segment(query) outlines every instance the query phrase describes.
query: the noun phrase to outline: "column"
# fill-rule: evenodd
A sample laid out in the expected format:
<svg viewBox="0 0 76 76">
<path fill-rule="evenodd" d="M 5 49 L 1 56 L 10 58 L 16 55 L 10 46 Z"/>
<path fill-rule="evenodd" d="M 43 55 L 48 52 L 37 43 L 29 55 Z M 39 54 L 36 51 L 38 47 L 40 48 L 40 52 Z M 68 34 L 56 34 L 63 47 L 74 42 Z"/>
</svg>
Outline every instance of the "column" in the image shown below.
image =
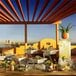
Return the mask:
<svg viewBox="0 0 76 76">
<path fill-rule="evenodd" d="M 39 40 L 38 45 L 38 49 L 41 49 L 40 44 L 41 44 Z"/>
<path fill-rule="evenodd" d="M 58 67 L 62 70 L 70 70 L 71 68 L 72 63 L 71 60 L 71 43 L 69 39 L 61 39 L 59 42 L 59 58 L 58 63 L 60 67 Z"/>
<path fill-rule="evenodd" d="M 58 46 L 59 34 L 59 30 L 58 32 L 59 28 L 59 24 L 56 24 L 56 47 L 58 50 Z"/>
<path fill-rule="evenodd" d="M 27 42 L 27 24 L 25 24 L 24 27 L 24 36 L 25 48 L 26 50 Z"/>
<path fill-rule="evenodd" d="M 61 22 L 62 21 L 58 21 L 54 23 L 56 26 L 56 49 L 58 49 L 58 45 L 59 37 L 59 25 Z"/>
</svg>

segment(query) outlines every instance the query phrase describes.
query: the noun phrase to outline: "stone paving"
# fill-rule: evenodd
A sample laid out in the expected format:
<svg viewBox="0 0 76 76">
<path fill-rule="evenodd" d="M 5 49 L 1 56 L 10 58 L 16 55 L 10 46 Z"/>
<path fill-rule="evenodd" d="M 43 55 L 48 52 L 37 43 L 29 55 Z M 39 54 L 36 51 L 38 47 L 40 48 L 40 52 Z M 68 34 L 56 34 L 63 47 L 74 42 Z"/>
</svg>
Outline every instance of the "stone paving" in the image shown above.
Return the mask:
<svg viewBox="0 0 76 76">
<path fill-rule="evenodd" d="M 34 70 L 25 72 L 13 71 L 0 71 L 0 76 L 43 76 L 56 75 L 76 75 L 76 72 L 74 71 L 57 71 L 49 72 L 45 72 L 38 70 Z"/>
</svg>

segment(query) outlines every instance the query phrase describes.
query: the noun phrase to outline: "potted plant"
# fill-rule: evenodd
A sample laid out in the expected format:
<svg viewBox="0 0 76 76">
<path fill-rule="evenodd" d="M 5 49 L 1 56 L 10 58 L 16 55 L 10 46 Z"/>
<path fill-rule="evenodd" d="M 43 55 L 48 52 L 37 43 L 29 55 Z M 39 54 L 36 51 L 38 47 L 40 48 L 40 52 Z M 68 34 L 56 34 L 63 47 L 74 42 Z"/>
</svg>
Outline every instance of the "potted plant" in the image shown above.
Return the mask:
<svg viewBox="0 0 76 76">
<path fill-rule="evenodd" d="M 68 39 L 69 37 L 69 32 L 72 27 L 71 24 L 68 24 L 67 27 L 65 27 L 61 25 L 60 24 L 60 29 L 59 29 L 62 34 L 62 38 L 64 39 Z"/>
<path fill-rule="evenodd" d="M 46 67 L 45 71 L 52 71 L 53 69 L 53 62 L 49 60 L 46 60 L 48 61 L 44 61 L 46 62 L 44 63 Z"/>
</svg>

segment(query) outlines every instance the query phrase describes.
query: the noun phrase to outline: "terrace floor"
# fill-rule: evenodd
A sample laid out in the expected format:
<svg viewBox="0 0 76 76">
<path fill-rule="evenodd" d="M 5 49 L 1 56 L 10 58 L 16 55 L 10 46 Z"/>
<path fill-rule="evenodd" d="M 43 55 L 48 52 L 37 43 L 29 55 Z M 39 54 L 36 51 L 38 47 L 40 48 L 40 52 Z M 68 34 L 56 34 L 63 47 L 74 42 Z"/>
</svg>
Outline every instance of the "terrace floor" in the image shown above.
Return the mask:
<svg viewBox="0 0 76 76">
<path fill-rule="evenodd" d="M 43 72 L 39 70 L 34 70 L 26 72 L 13 71 L 3 71 L 1 72 L 0 70 L 0 76 L 43 76 L 56 75 L 76 75 L 76 72 L 74 71 L 60 71 L 48 72 Z"/>
</svg>

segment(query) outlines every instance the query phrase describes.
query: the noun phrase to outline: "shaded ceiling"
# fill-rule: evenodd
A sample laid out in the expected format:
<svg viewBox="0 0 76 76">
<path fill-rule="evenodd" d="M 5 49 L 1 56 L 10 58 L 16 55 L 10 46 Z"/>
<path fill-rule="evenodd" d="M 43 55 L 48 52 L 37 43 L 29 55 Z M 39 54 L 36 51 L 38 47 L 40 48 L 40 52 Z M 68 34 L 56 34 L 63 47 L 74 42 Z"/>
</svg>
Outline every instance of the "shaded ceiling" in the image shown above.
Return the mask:
<svg viewBox="0 0 76 76">
<path fill-rule="evenodd" d="M 47 24 L 55 22 L 65 18 L 66 17 L 67 17 L 71 15 L 76 13 L 76 0 L 0 0 L 0 24 L 16 24 L 16 23 L 20 24 L 18 23 L 23 24 L 23 23 L 30 24 L 39 24 L 37 23 L 42 24 Z"/>
</svg>

